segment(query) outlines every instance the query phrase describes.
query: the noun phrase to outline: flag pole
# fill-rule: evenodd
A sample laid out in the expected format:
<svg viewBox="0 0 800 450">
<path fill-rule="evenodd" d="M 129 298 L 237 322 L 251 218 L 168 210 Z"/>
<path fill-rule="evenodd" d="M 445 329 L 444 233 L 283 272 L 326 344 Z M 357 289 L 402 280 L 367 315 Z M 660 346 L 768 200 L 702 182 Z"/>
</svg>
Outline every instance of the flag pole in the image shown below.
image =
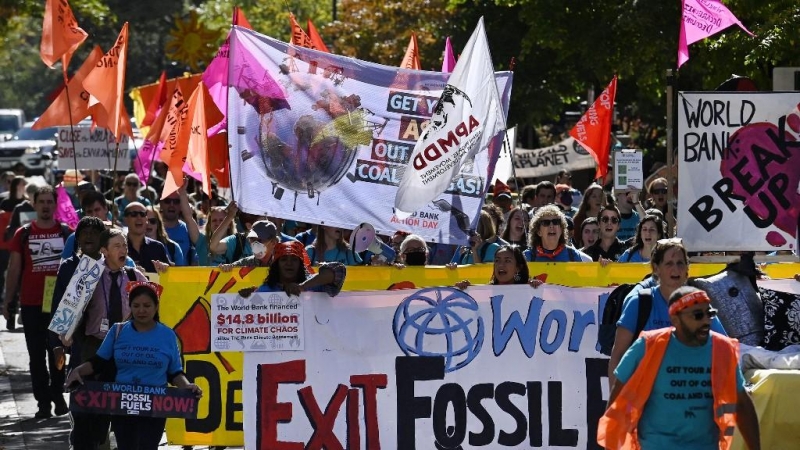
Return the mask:
<svg viewBox="0 0 800 450">
<path fill-rule="evenodd" d="M 70 100 L 68 84 L 65 78 L 64 88 L 67 99 L 68 110 L 70 129 L 70 140 L 72 145 L 72 149 L 74 168 L 77 173 L 78 169 L 76 150 L 74 135 L 74 128 L 72 114 L 72 110 Z M 52 161 L 51 166 L 52 168 Z"/>
<path fill-rule="evenodd" d="M 667 186 L 668 190 L 667 195 L 667 215 L 666 219 L 668 225 L 667 236 L 672 236 L 675 224 L 673 202 L 674 198 L 673 183 L 674 183 L 673 168 L 675 163 L 674 158 L 673 151 L 675 143 L 674 140 L 674 103 L 675 87 L 677 75 L 675 70 L 671 69 L 667 69 L 666 74 L 667 83 L 666 96 L 667 110 L 666 121 L 667 135 L 666 139 L 667 143 Z"/>
</svg>

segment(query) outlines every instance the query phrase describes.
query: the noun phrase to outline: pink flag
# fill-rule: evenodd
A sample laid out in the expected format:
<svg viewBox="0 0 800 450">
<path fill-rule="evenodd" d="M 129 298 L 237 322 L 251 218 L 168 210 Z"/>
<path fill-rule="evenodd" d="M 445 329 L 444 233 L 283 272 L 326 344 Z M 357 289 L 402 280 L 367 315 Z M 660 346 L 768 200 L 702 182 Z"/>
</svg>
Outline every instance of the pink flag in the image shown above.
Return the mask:
<svg viewBox="0 0 800 450">
<path fill-rule="evenodd" d="M 163 146 L 163 143 L 155 143 L 150 140 L 145 139 L 143 144 L 133 162 L 135 171 L 139 177 L 143 184 L 147 184 L 151 175 L 152 163 L 160 152 Z"/>
<path fill-rule="evenodd" d="M 717 0 L 683 0 L 683 12 L 679 37 L 678 60 L 678 68 L 686 62 L 689 58 L 688 45 L 709 37 L 732 25 L 737 25 L 753 37 L 753 35 L 735 16 L 727 7 Z"/>
<path fill-rule="evenodd" d="M 277 110 L 290 107 L 282 85 L 275 81 L 259 59 L 248 50 L 255 45 L 252 36 L 246 32 L 235 29 L 229 34 L 232 57 L 228 63 L 233 66 L 230 71 L 230 78 L 227 85 L 235 88 L 241 99 L 255 108 L 259 115 L 264 115 Z"/>
<path fill-rule="evenodd" d="M 217 54 L 207 67 L 202 76 L 202 81 L 208 88 L 211 96 L 214 102 L 222 113 L 227 115 L 227 96 L 228 74 L 230 39 L 230 32 L 227 38 L 219 49 Z M 224 120 L 208 130 L 208 136 L 214 136 L 227 128 L 227 119 Z"/>
<path fill-rule="evenodd" d="M 446 37 L 446 42 L 441 72 L 446 73 L 452 73 L 454 68 L 456 64 L 456 60 L 454 52 L 452 46 L 450 37 Z"/>
<path fill-rule="evenodd" d="M 79 221 L 79 218 L 77 213 L 73 206 L 72 202 L 68 193 L 62 184 L 56 188 L 57 198 L 57 208 L 55 212 L 55 217 L 57 221 L 69 225 L 72 229 L 76 228 Z"/>
</svg>

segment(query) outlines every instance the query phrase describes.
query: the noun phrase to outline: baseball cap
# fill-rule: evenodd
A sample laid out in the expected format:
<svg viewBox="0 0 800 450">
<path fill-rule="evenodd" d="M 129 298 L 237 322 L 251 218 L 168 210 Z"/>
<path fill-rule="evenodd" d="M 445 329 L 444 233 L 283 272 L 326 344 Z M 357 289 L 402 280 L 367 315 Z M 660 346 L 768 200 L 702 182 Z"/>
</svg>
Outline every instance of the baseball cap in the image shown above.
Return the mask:
<svg viewBox="0 0 800 450">
<path fill-rule="evenodd" d="M 259 220 L 253 224 L 251 229 L 247 236 L 249 238 L 255 238 L 262 241 L 266 241 L 275 238 L 277 235 L 277 229 L 274 223 L 270 221 L 266 220 Z"/>
<path fill-rule="evenodd" d="M 493 191 L 493 198 L 501 198 L 503 197 L 508 198 L 512 198 L 511 193 L 509 186 L 504 183 L 498 179 L 497 179 L 494 186 Z"/>
</svg>

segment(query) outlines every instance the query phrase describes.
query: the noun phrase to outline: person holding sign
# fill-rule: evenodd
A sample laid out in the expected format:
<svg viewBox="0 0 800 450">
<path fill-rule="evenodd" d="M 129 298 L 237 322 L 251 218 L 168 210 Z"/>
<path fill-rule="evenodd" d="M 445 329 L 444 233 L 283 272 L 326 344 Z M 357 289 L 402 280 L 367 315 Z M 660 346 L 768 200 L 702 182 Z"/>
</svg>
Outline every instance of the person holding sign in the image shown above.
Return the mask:
<svg viewBox="0 0 800 450">
<path fill-rule="evenodd" d="M 114 329 L 108 333 L 96 355 L 69 373 L 65 384 L 68 388 L 83 384 L 84 378 L 103 370 L 113 362 L 116 366 L 115 382 L 156 387 L 166 387 L 168 382 L 180 388 L 191 389 L 199 399 L 203 391 L 196 385 L 188 381 L 183 371 L 176 335 L 173 330 L 159 321 L 158 310 L 162 286 L 146 281 L 136 281 L 127 283 L 128 305 L 132 315 L 129 320 L 114 325 Z M 119 450 L 157 450 L 167 419 L 160 417 L 141 417 L 137 415 L 115 415 L 111 419 Z"/>
<path fill-rule="evenodd" d="M 626 250 L 620 257 L 618 262 L 649 262 L 651 253 L 656 242 L 664 237 L 664 222 L 658 217 L 653 215 L 649 215 L 644 217 L 636 227 L 636 234 L 633 246 Z"/>
<path fill-rule="evenodd" d="M 310 259 L 303 246 L 299 241 L 288 241 L 275 245 L 273 262 L 271 263 L 267 278 L 259 288 L 252 287 L 239 290 L 240 295 L 247 297 L 253 292 L 275 292 L 282 291 L 289 295 L 299 295 L 303 292 L 309 291 L 316 292 L 324 292 L 332 297 L 338 295 L 342 288 L 346 274 L 346 266 L 340 262 L 332 262 L 320 263 L 319 274 L 314 274 L 310 263 Z"/>
<path fill-rule="evenodd" d="M 493 285 L 528 284 L 535 289 L 544 282 L 535 278 L 529 278 L 529 270 L 521 247 L 511 244 L 507 245 L 503 245 L 495 254 L 494 264 L 492 276 L 488 284 Z M 456 283 L 454 287 L 463 290 L 472 285 L 470 281 L 466 279 Z"/>
<path fill-rule="evenodd" d="M 680 448 L 703 449 L 730 449 L 734 433 L 734 427 L 738 427 L 749 450 L 761 449 L 758 417 L 751 399 L 745 388 L 745 382 L 739 363 L 739 342 L 711 330 L 711 322 L 718 312 L 710 306 L 710 298 L 704 291 L 691 287 L 680 287 L 669 296 L 669 319 L 671 327 L 643 333 L 627 351 L 614 372 L 617 377 L 611 392 L 607 410 L 598 425 L 598 443 L 605 448 L 675 449 Z"/>
</svg>

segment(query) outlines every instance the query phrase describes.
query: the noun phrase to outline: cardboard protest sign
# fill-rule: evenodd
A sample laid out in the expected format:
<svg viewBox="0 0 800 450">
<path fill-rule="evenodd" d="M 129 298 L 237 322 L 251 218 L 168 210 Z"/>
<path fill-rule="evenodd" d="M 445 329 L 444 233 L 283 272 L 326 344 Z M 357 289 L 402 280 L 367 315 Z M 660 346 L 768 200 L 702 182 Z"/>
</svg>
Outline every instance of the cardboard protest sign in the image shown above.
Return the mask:
<svg viewBox="0 0 800 450">
<path fill-rule="evenodd" d="M 146 386 L 94 381 L 87 381 L 72 393 L 70 402 L 71 410 L 79 412 L 119 415 L 134 415 L 146 417 L 160 417 L 193 419 L 197 417 L 197 399 L 191 390 L 168 387 Z"/>
<path fill-rule="evenodd" d="M 118 153 L 115 153 L 116 145 L 116 139 L 110 131 L 99 127 L 92 130 L 90 126 L 76 126 L 71 129 L 66 127 L 59 128 L 57 136 L 58 160 L 58 169 L 107 169 L 113 166 L 115 159 L 122 161 L 129 161 L 134 149 L 134 142 L 126 136 L 121 137 Z M 77 167 L 74 166 L 77 159 Z"/>
<path fill-rule="evenodd" d="M 69 339 L 75 331 L 84 311 L 90 300 L 103 272 L 106 268 L 97 261 L 83 254 L 80 260 L 78 267 L 73 275 L 48 328 L 50 330 Z"/>
</svg>

